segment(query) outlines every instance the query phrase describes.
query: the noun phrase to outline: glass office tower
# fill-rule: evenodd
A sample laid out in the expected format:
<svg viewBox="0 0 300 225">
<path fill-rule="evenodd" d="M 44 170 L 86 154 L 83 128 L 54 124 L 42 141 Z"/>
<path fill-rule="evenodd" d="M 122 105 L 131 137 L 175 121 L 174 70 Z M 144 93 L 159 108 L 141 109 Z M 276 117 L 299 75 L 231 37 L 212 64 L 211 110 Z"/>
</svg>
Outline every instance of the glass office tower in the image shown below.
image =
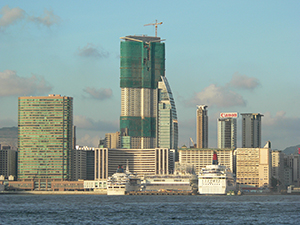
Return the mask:
<svg viewBox="0 0 300 225">
<path fill-rule="evenodd" d="M 18 102 L 18 180 L 31 179 L 44 179 L 67 180 L 71 180 L 71 161 L 72 139 L 73 115 L 73 98 L 57 95 L 50 95 L 46 97 L 19 97 Z"/>
<path fill-rule="evenodd" d="M 162 77 L 162 81 L 158 83 L 158 104 L 157 127 L 157 147 L 162 148 L 177 149 L 178 143 L 178 125 L 176 109 L 175 104 L 171 90 L 166 77 Z"/>
</svg>

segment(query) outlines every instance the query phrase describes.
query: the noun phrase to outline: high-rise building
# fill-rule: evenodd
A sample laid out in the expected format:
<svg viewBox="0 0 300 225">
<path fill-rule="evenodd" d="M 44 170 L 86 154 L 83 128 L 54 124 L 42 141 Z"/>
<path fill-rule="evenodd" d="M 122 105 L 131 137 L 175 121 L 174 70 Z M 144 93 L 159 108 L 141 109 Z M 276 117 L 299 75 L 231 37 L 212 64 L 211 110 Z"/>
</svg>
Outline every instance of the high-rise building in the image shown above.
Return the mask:
<svg viewBox="0 0 300 225">
<path fill-rule="evenodd" d="M 261 117 L 264 115 L 257 113 L 243 113 L 242 116 L 242 147 L 245 148 L 260 148 L 261 146 Z"/>
<path fill-rule="evenodd" d="M 156 127 L 157 133 L 156 135 L 157 139 L 157 147 L 162 148 L 177 149 L 178 143 L 178 126 L 176 109 L 175 104 L 171 90 L 166 77 L 161 76 L 161 80 L 158 84 L 158 106 L 157 125 L 157 129 Z"/>
<path fill-rule="evenodd" d="M 141 149 L 154 148 L 160 146 L 166 146 L 172 148 L 177 148 L 178 131 L 176 111 L 174 102 L 171 91 L 165 77 L 165 44 L 159 37 L 141 36 L 128 36 L 120 38 L 125 40 L 121 42 L 120 84 L 121 90 L 121 114 L 120 118 L 121 140 L 121 147 L 129 149 Z"/>
<path fill-rule="evenodd" d="M 84 180 L 88 179 L 86 178 L 87 170 L 86 172 L 87 166 L 87 155 L 85 150 L 80 149 L 76 147 L 75 149 L 72 149 L 72 161 L 71 166 L 72 164 L 72 169 L 71 180 L 73 181 Z"/>
<path fill-rule="evenodd" d="M 120 132 L 118 131 L 115 133 L 106 133 L 105 136 L 105 147 L 108 148 L 120 148 Z"/>
<path fill-rule="evenodd" d="M 197 106 L 197 144 L 197 148 L 208 148 L 208 123 L 207 106 L 205 105 L 201 105 Z"/>
<path fill-rule="evenodd" d="M 72 132 L 73 134 L 73 98 L 57 95 L 51 95 L 44 97 L 19 97 L 18 104 L 18 180 L 31 179 L 71 180 L 71 154 L 73 142 Z"/>
<path fill-rule="evenodd" d="M 74 150 L 73 148 L 72 155 L 72 180 L 75 181 L 80 179 L 89 180 L 94 180 L 94 174 L 95 154 L 94 147 L 82 146 L 78 146 L 78 144 Z"/>
<path fill-rule="evenodd" d="M 219 118 L 218 121 L 218 148 L 226 148 L 235 149 L 237 146 L 237 125 L 236 118 Z"/>
<path fill-rule="evenodd" d="M 284 173 L 284 153 L 281 151 L 272 151 L 272 176 L 280 182 L 282 182 L 285 180 L 283 179 Z"/>
<path fill-rule="evenodd" d="M 289 155 L 284 155 L 284 164 L 286 176 L 287 176 L 286 181 L 291 181 L 289 180 L 293 181 L 285 184 L 294 184 L 298 185 L 298 184 L 300 181 L 300 158 L 299 154 L 293 154 Z M 289 175 L 287 174 L 290 173 Z"/>
<path fill-rule="evenodd" d="M 15 149 L 11 146 L 1 146 L 1 143 L 0 146 L 0 177 L 2 174 L 3 178 L 7 178 L 10 176 L 14 176 L 14 178 L 16 177 L 17 173 L 17 149 Z"/>
</svg>

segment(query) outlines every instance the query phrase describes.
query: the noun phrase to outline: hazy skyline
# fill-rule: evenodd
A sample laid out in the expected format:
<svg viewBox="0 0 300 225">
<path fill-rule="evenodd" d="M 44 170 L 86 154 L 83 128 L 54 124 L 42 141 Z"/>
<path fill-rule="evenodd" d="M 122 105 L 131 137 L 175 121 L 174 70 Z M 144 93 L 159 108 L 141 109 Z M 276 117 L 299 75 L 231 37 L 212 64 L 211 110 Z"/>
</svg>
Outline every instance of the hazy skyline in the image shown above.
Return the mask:
<svg viewBox="0 0 300 225">
<path fill-rule="evenodd" d="M 259 113 L 263 114 L 262 123 L 262 146 L 270 139 L 273 149 L 283 149 L 300 143 L 300 106 L 299 102 L 300 94 L 300 67 L 299 62 L 300 46 L 299 42 L 300 34 L 300 1 L 187 1 L 55 1 L 3 1 L 0 4 L 0 127 L 17 126 L 17 96 L 45 96 L 51 93 L 74 97 L 74 123 L 77 127 L 77 144 L 95 146 L 107 132 L 115 132 L 119 130 L 120 105 L 120 37 L 128 35 L 142 35 L 155 36 L 154 26 L 143 26 L 156 20 L 164 23 L 158 27 L 158 36 L 166 40 L 166 75 L 173 93 L 177 109 L 179 126 L 179 147 L 189 144 L 189 136 L 196 140 L 196 105 L 207 105 L 209 120 L 209 147 L 217 147 L 217 121 L 220 112 Z M 238 141 L 237 146 L 241 148 L 241 119 L 238 118 Z"/>
</svg>

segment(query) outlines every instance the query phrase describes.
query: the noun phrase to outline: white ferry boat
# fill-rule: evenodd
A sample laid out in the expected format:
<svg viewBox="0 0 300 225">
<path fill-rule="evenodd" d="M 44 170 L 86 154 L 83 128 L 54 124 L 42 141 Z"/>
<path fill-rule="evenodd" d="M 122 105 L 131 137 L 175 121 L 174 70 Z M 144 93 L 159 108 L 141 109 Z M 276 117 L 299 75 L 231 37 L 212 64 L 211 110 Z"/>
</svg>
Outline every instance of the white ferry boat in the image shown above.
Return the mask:
<svg viewBox="0 0 300 225">
<path fill-rule="evenodd" d="M 124 172 L 123 166 L 119 165 L 117 170 L 115 174 L 108 178 L 107 183 L 107 195 L 124 195 L 129 192 L 135 191 L 139 191 L 141 185 L 141 181 L 139 177 L 136 176 L 136 175 L 129 172 L 128 165 L 126 167 L 126 171 Z"/>
<path fill-rule="evenodd" d="M 198 193 L 201 194 L 206 194 L 210 195 L 217 194 L 226 194 L 229 192 L 231 193 L 236 191 L 236 183 L 234 175 L 229 171 L 231 170 L 225 167 L 227 166 L 218 165 L 217 153 L 215 152 L 214 151 L 213 157 L 213 161 L 212 165 L 209 165 L 204 168 L 199 172 L 198 179 Z"/>
</svg>

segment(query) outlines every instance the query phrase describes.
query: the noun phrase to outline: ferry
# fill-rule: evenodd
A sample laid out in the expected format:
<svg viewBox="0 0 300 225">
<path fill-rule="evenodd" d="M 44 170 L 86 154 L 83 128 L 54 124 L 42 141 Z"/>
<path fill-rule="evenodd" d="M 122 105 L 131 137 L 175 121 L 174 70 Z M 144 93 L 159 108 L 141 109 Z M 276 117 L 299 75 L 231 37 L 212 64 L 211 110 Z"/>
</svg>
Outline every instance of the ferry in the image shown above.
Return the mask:
<svg viewBox="0 0 300 225">
<path fill-rule="evenodd" d="M 213 155 L 213 160 L 212 165 L 209 165 L 205 167 L 207 168 L 202 168 L 198 175 L 198 193 L 202 195 L 204 194 L 207 195 L 224 194 L 224 195 L 228 193 L 234 193 L 236 190 L 236 182 L 235 177 L 230 171 L 230 169 L 218 164 L 218 159 L 216 151 L 215 151 Z"/>
<path fill-rule="evenodd" d="M 141 179 L 136 175 L 129 172 L 128 164 L 127 162 L 126 171 L 124 171 L 123 166 L 119 165 L 116 172 L 112 176 L 108 178 L 107 183 L 107 195 L 124 195 L 127 193 L 135 191 L 139 191 L 141 186 Z"/>
</svg>

